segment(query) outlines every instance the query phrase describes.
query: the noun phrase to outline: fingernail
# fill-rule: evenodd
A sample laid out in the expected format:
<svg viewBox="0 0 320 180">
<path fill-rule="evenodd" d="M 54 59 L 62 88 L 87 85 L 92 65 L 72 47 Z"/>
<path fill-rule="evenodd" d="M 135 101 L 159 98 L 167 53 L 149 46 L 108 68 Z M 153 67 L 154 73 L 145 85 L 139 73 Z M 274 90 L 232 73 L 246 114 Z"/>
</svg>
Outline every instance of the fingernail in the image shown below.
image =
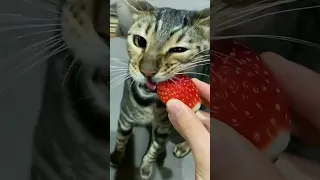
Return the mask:
<svg viewBox="0 0 320 180">
<path fill-rule="evenodd" d="M 196 114 L 198 117 L 199 118 L 202 120 L 210 120 L 210 117 L 208 117 L 203 114 L 202 113 L 201 111 L 197 111 Z"/>
<path fill-rule="evenodd" d="M 174 118 L 176 118 L 179 114 L 181 111 L 181 107 L 179 106 L 179 102 L 176 100 L 169 100 L 167 103 L 167 110 L 171 119 Z"/>
</svg>

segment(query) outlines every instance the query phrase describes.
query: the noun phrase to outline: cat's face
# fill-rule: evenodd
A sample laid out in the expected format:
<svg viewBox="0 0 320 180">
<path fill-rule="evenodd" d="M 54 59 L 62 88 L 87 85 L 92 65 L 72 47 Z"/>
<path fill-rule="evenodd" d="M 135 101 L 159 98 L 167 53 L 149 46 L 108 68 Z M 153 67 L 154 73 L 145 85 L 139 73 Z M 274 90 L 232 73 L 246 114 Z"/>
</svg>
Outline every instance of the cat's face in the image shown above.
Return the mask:
<svg viewBox="0 0 320 180">
<path fill-rule="evenodd" d="M 109 50 L 107 42 L 109 41 L 109 24 L 110 21 L 107 15 L 108 7 L 107 1 L 97 0 L 65 0 L 62 6 L 61 17 L 62 32 L 63 38 L 65 42 L 68 47 L 79 60 L 86 64 L 90 64 L 99 67 L 109 67 Z"/>
<path fill-rule="evenodd" d="M 133 15 L 134 22 L 129 30 L 127 38 L 127 48 L 130 59 L 129 64 L 129 73 L 141 91 L 140 95 L 154 93 L 156 89 L 150 88 L 150 84 L 154 88 L 157 83 L 171 79 L 174 81 L 174 76 L 179 73 L 194 71 L 195 66 L 206 60 L 210 61 L 208 56 L 210 47 L 209 41 L 210 35 L 210 8 L 198 12 L 182 10 L 178 10 L 167 8 L 155 8 L 145 2 L 135 2 L 127 1 Z"/>
</svg>

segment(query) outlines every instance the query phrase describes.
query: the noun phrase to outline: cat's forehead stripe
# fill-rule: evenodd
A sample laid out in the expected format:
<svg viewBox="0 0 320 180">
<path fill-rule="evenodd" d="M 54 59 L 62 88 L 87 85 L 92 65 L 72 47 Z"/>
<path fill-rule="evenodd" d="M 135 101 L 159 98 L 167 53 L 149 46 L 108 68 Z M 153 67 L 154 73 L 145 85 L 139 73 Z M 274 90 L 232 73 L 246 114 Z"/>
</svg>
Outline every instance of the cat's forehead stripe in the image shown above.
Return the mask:
<svg viewBox="0 0 320 180">
<path fill-rule="evenodd" d="M 149 34 L 149 30 L 151 29 L 152 24 L 150 23 L 149 22 L 145 30 L 145 32 L 146 35 Z"/>
<path fill-rule="evenodd" d="M 184 10 L 177 10 L 169 8 L 160 8 L 154 11 L 154 13 L 156 22 L 155 23 L 156 38 L 160 43 L 164 42 L 169 38 L 176 32 L 182 28 L 188 25 L 192 18 L 193 14 L 193 12 Z M 183 37 L 182 35 L 180 41 Z"/>
</svg>

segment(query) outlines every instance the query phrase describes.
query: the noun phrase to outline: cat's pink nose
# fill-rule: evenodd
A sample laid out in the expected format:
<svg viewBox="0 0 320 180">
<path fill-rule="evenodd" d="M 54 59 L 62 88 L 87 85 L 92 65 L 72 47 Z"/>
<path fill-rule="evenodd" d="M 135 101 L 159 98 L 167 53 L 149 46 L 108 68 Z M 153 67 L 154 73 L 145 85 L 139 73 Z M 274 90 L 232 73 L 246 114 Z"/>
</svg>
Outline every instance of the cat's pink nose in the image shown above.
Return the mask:
<svg viewBox="0 0 320 180">
<path fill-rule="evenodd" d="M 150 78 L 154 76 L 156 73 L 156 71 L 145 71 L 141 70 L 141 72 L 146 78 Z"/>
</svg>

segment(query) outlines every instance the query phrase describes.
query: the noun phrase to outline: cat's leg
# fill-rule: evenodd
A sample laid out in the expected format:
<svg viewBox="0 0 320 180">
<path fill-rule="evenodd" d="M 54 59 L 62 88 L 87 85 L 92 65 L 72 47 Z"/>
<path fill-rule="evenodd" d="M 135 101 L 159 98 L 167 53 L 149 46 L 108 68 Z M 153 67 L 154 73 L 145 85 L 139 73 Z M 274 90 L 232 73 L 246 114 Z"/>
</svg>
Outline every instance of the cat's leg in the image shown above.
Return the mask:
<svg viewBox="0 0 320 180">
<path fill-rule="evenodd" d="M 153 169 L 153 165 L 154 163 L 157 159 L 160 153 L 165 147 L 168 137 L 172 130 L 172 125 L 170 124 L 169 126 L 169 124 L 165 126 L 156 126 L 153 132 L 152 140 L 147 152 L 143 157 L 141 165 L 139 169 L 140 177 L 143 179 L 147 179 L 151 176 Z"/>
<path fill-rule="evenodd" d="M 191 150 L 191 149 L 187 141 L 184 141 L 184 142 L 177 144 L 176 145 L 173 152 L 174 156 L 178 158 L 182 158 L 186 156 Z"/>
<path fill-rule="evenodd" d="M 110 160 L 110 165 L 114 167 L 118 166 L 121 162 L 125 156 L 126 146 L 131 136 L 134 124 L 129 120 L 120 115 L 120 117 L 118 123 L 117 130 L 116 143 L 114 151 L 111 153 Z"/>
<path fill-rule="evenodd" d="M 176 158 L 182 158 L 186 156 L 191 150 L 190 146 L 187 141 L 184 141 L 184 142 L 176 144 L 175 148 L 174 149 L 173 153 Z M 207 108 L 203 106 L 201 106 L 200 110 L 207 112 L 209 112 L 211 111 Z"/>
</svg>

